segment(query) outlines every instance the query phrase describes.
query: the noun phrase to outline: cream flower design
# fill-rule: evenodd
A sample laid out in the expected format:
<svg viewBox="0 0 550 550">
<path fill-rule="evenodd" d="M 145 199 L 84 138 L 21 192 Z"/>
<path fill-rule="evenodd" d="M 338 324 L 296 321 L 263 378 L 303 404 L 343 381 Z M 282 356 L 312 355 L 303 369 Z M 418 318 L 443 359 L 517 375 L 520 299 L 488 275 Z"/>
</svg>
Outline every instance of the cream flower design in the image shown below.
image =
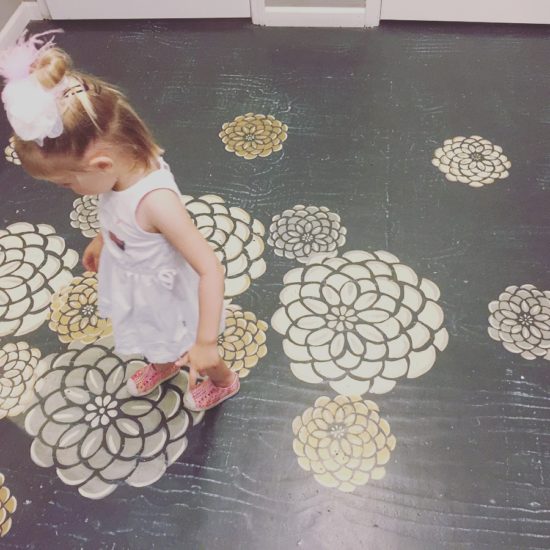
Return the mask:
<svg viewBox="0 0 550 550">
<path fill-rule="evenodd" d="M 282 150 L 282 144 L 287 138 L 288 127 L 271 115 L 248 113 L 237 117 L 231 122 L 223 124 L 222 129 L 219 135 L 225 145 L 226 151 L 233 152 L 238 156 L 250 160 L 259 157 L 267 157 L 273 152 Z"/>
<path fill-rule="evenodd" d="M 256 366 L 259 360 L 267 355 L 266 336 L 268 326 L 264 321 L 258 320 L 254 313 L 242 311 L 239 306 L 232 304 L 226 307 L 226 328 L 218 343 L 220 355 L 232 370 L 238 373 L 241 378 L 248 376 L 250 370 Z"/>
<path fill-rule="evenodd" d="M 207 239 L 224 266 L 226 281 L 225 293 L 227 298 L 232 298 L 244 292 L 249 288 L 251 281 L 263 275 L 266 269 L 266 264 L 262 257 L 264 250 L 264 244 L 263 237 L 265 233 L 264 226 L 242 209 L 237 207 L 228 207 L 223 199 L 214 195 L 205 195 L 195 199 L 189 196 L 183 196 L 182 199 L 195 224 L 203 235 Z"/>
<path fill-rule="evenodd" d="M 33 225 L 21 222 L 13 224 L 0 231 L 0 337 L 12 334 L 18 336 L 34 331 L 45 321 L 48 315 L 51 294 L 69 282 L 72 277 L 70 270 L 78 262 L 78 256 L 75 251 L 67 248 L 63 239 L 55 233 L 54 228 L 48 225 Z"/>
<path fill-rule="evenodd" d="M 9 488 L 4 485 L 5 481 L 4 475 L 0 473 L 0 538 L 4 537 L 10 531 L 12 524 L 12 516 L 16 510 L 17 506 L 17 502 L 15 497 L 11 495 Z"/>
<path fill-rule="evenodd" d="M 197 423 L 203 414 L 192 415 L 183 408 L 183 396 L 187 383 L 187 376 L 184 371 L 146 396 L 139 398 L 131 397 L 126 388 L 126 379 L 145 364 L 140 360 L 132 359 L 125 363 L 113 352 L 113 340 L 109 337 L 87 346 L 79 342 L 72 342 L 64 353 L 50 355 L 41 362 L 41 373 L 35 387 L 37 402 L 25 417 L 25 429 L 34 438 L 31 448 L 31 457 L 36 464 L 43 467 L 55 466 L 57 474 L 64 483 L 76 486 L 83 496 L 95 499 L 104 498 L 123 483 L 136 487 L 146 486 L 158 480 L 166 470 L 184 451 L 187 445 L 186 433 L 191 423 Z"/>
<path fill-rule="evenodd" d="M 444 314 L 438 303 L 439 289 L 433 282 L 418 277 L 414 271 L 388 252 L 350 251 L 340 257 L 324 259 L 302 268 L 293 269 L 284 277 L 284 287 L 279 295 L 283 306 L 273 315 L 272 327 L 284 336 L 284 351 L 291 360 L 291 370 L 299 379 L 309 383 L 328 382 L 336 392 L 348 395 L 361 395 L 366 392 L 383 393 L 390 391 L 401 377 L 416 378 L 431 369 L 436 359 L 437 352 L 444 350 L 448 342 L 448 334 L 443 325 Z"/>
<path fill-rule="evenodd" d="M 443 147 L 436 149 L 432 163 L 443 173 L 449 181 L 465 183 L 473 187 L 482 187 L 509 176 L 510 162 L 503 152 L 502 148 L 479 136 L 472 136 L 468 137 L 456 137 L 444 141 Z"/>
<path fill-rule="evenodd" d="M 292 425 L 294 436 L 293 448 L 298 458 L 299 465 L 306 471 L 312 471 L 316 480 L 324 486 L 338 489 L 345 492 L 351 492 L 371 479 L 378 480 L 384 477 L 385 473 L 384 465 L 389 461 L 391 451 L 395 449 L 396 439 L 391 433 L 389 423 L 380 417 L 378 405 L 371 401 L 362 401 L 359 397 L 338 395 L 333 400 L 324 396 L 318 398 L 313 407 L 308 408 L 302 415 L 295 418 Z"/>
<path fill-rule="evenodd" d="M 99 233 L 100 227 L 98 215 L 98 204 L 99 200 L 97 195 L 86 195 L 76 199 L 73 203 L 73 209 L 70 214 L 71 226 L 80 230 L 85 237 L 93 238 Z"/>
<path fill-rule="evenodd" d="M 9 140 L 9 142 L 4 151 L 6 160 L 11 163 L 17 165 L 21 165 L 20 159 L 15 149 L 15 140 L 13 136 Z"/>
<path fill-rule="evenodd" d="M 513 353 L 521 354 L 523 358 L 532 360 L 538 357 L 550 360 L 550 291 L 541 291 L 531 284 L 527 284 L 520 286 L 510 286 L 494 301 L 489 304 L 490 318 L 489 336 L 497 341 L 501 341 L 504 348 Z"/>
<path fill-rule="evenodd" d="M 296 259 L 305 264 L 311 256 L 333 256 L 337 254 L 337 249 L 345 244 L 346 236 L 346 229 L 340 225 L 340 217 L 325 207 L 296 205 L 291 209 L 285 211 L 280 215 L 273 216 L 268 243 L 274 247 L 275 254 L 291 259 Z"/>
<path fill-rule="evenodd" d="M 91 343 L 100 338 L 112 334 L 112 326 L 109 320 L 101 318 L 97 310 L 97 279 L 93 272 L 85 272 L 83 276 L 73 278 L 69 285 L 59 290 L 52 298 L 49 328 L 58 334 L 59 340 L 64 343 L 68 343 L 74 340 L 79 340 L 85 343 Z"/>
<path fill-rule="evenodd" d="M 37 366 L 41 355 L 39 350 L 31 347 L 25 342 L 5 344 L 0 350 L 0 419 L 19 415 L 26 410 L 32 399 Z"/>
</svg>

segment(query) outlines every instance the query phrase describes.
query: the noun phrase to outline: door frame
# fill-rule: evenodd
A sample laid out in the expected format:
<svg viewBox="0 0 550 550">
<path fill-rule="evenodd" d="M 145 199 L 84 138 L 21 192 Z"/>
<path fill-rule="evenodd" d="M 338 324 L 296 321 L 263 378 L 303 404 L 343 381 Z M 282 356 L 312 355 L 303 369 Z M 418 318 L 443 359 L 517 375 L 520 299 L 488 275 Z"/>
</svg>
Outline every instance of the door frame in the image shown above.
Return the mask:
<svg viewBox="0 0 550 550">
<path fill-rule="evenodd" d="M 266 6 L 266 0 L 250 0 L 251 5 L 252 19 L 255 24 L 270 26 L 309 27 L 373 27 L 379 24 L 382 0 L 364 0 L 364 7 L 297 7 L 291 6 L 285 7 Z"/>
</svg>

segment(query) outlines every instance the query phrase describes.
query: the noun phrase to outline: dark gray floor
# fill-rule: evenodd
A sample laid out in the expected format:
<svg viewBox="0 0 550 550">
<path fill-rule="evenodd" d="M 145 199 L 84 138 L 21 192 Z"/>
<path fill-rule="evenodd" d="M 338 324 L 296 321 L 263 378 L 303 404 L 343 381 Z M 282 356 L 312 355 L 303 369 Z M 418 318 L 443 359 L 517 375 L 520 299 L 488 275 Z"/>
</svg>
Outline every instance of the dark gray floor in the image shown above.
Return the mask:
<svg viewBox="0 0 550 550">
<path fill-rule="evenodd" d="M 18 502 L 10 532 L 0 540 L 0 548 L 219 549 L 355 548 L 376 549 L 530 549 L 550 547 L 550 362 L 540 358 L 530 362 L 488 337 L 488 304 L 510 285 L 534 284 L 540 290 L 549 289 L 550 107 L 548 103 L 550 39 L 547 28 L 527 27 L 389 24 L 372 31 L 263 29 L 239 22 L 171 22 L 64 23 L 59 43 L 71 53 L 78 67 L 120 84 L 154 130 L 186 195 L 216 194 L 260 220 L 268 229 L 273 216 L 298 204 L 325 206 L 339 214 L 348 234 L 343 250 L 387 250 L 439 287 L 450 342 L 429 372 L 417 379 L 401 380 L 389 394 L 362 396 L 375 401 L 398 441 L 381 480 L 371 480 L 351 493 L 325 488 L 299 467 L 292 446 L 292 421 L 322 395 L 335 396 L 329 385 L 310 385 L 292 376 L 279 333 L 268 331 L 268 354 L 243 382 L 241 395 L 211 413 L 189 435 L 189 448 L 156 484 L 140 488 L 123 485 L 103 500 L 89 500 L 58 479 L 54 469 L 37 467 L 28 454 L 32 438 L 24 433 L 22 417 L 0 420 L 0 471 Z M 71 248 L 81 252 L 88 240 L 69 224 L 73 195 L 30 180 L 18 167 L 4 162 L 0 168 L 0 219 L 2 228 L 19 221 L 51 224 Z M 430 160 L 446 138 L 480 135 L 501 146 L 512 163 L 509 177 L 481 189 L 447 181 Z M 222 124 L 248 112 L 271 114 L 290 127 L 283 151 L 249 162 L 225 151 L 217 135 Z M 266 246 L 267 272 L 234 301 L 268 323 L 277 307 L 285 273 L 300 264 L 280 257 Z M 46 325 L 21 338 L 6 336 L 0 344 L 24 339 L 46 354 L 64 349 Z M 0 137 L 6 143 L 10 133 L 3 122 Z M 58 26 L 41 23 L 35 30 Z"/>
</svg>

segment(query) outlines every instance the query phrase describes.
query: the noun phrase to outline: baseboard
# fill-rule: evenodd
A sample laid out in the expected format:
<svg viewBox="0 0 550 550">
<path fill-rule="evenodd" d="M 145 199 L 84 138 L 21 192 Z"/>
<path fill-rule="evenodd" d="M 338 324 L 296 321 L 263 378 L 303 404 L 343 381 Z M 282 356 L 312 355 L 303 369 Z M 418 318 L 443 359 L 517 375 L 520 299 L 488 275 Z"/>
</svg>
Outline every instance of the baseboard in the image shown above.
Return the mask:
<svg viewBox="0 0 550 550">
<path fill-rule="evenodd" d="M 7 48 L 13 45 L 31 21 L 44 19 L 43 13 L 37 2 L 22 2 L 8 21 L 0 31 L 0 50 Z"/>
</svg>

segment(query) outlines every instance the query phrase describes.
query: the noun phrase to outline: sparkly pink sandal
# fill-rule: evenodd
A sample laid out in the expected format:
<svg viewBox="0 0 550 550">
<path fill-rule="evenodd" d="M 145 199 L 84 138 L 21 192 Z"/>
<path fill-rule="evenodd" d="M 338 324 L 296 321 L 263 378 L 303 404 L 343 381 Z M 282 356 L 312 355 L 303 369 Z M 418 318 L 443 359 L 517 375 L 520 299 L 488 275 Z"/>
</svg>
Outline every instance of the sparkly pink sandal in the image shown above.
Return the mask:
<svg viewBox="0 0 550 550">
<path fill-rule="evenodd" d="M 221 387 L 215 386 L 209 378 L 206 379 L 192 390 L 185 393 L 183 402 L 185 407 L 190 410 L 196 412 L 208 410 L 237 394 L 240 388 L 240 380 L 238 374 L 235 374 L 234 381 L 228 387 Z"/>
<path fill-rule="evenodd" d="M 155 364 L 148 364 L 143 368 L 138 370 L 131 378 L 127 380 L 127 389 L 131 396 L 138 397 L 143 396 L 148 394 L 165 381 L 179 374 L 180 368 L 174 364 L 168 368 L 159 369 Z"/>
</svg>

